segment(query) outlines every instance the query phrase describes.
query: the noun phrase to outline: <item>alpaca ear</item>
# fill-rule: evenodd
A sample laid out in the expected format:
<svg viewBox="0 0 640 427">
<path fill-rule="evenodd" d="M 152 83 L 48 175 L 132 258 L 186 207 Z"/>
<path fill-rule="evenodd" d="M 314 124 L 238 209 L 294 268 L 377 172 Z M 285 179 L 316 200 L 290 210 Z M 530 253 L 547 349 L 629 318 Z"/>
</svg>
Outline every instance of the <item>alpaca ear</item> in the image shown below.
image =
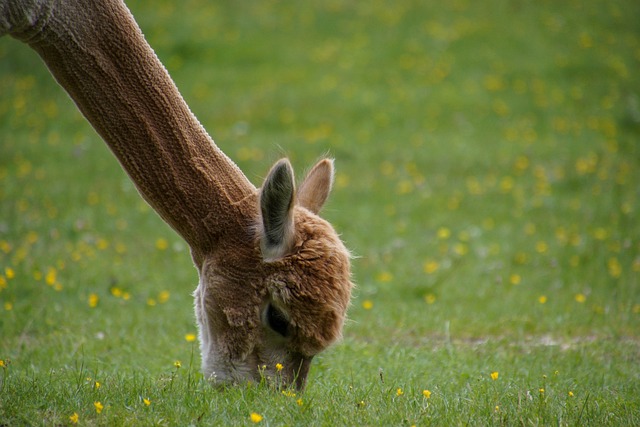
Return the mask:
<svg viewBox="0 0 640 427">
<path fill-rule="evenodd" d="M 288 159 L 281 159 L 273 166 L 268 174 L 260 191 L 259 198 L 262 220 L 261 248 L 263 257 L 267 262 L 283 257 L 290 251 L 293 241 L 294 230 L 293 211 L 295 189 L 293 169 Z"/>
<path fill-rule="evenodd" d="M 334 168 L 332 159 L 323 159 L 316 164 L 307 175 L 298 190 L 297 199 L 298 204 L 317 214 L 321 210 L 329 195 L 333 184 Z"/>
</svg>

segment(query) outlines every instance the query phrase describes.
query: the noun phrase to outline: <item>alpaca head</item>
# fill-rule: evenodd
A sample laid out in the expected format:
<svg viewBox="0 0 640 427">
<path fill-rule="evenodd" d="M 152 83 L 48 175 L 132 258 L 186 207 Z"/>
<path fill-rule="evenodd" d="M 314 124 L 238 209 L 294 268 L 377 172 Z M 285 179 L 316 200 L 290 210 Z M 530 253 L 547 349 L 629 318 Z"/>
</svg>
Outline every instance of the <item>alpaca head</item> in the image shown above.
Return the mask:
<svg viewBox="0 0 640 427">
<path fill-rule="evenodd" d="M 247 228 L 247 238 L 231 239 L 228 250 L 205 261 L 201 270 L 201 280 L 196 293 L 196 313 L 200 329 L 204 374 L 214 380 L 225 382 L 246 381 L 259 381 L 262 377 L 273 378 L 286 385 L 293 384 L 300 390 L 304 387 L 312 358 L 340 337 L 351 295 L 350 255 L 329 223 L 317 215 L 329 195 L 333 178 L 333 163 L 329 160 L 322 160 L 310 171 L 296 192 L 292 167 L 287 159 L 282 159 L 274 165 L 254 201 L 257 226 Z"/>
</svg>

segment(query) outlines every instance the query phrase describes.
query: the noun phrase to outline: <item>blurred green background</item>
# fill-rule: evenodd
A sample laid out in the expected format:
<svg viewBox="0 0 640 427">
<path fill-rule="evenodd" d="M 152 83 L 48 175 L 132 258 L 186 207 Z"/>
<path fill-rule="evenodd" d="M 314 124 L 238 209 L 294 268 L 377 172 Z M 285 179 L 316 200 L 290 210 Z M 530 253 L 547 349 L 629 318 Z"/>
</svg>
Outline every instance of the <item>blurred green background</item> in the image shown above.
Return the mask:
<svg viewBox="0 0 640 427">
<path fill-rule="evenodd" d="M 336 185 L 325 213 L 354 253 L 354 280 L 358 285 L 343 342 L 319 357 L 311 373 L 309 394 L 315 397 L 315 411 L 270 405 L 261 412 L 271 424 L 450 424 L 469 423 L 536 424 L 634 424 L 638 419 L 640 343 L 640 145 L 640 4 L 636 1 L 425 1 L 223 2 L 127 1 L 146 36 L 194 112 L 219 145 L 257 186 L 273 161 L 289 155 L 299 175 L 323 154 L 336 157 Z M 116 161 L 32 51 L 7 36 L 0 43 L 0 360 L 11 360 L 2 384 L 13 392 L 0 397 L 0 422 L 66 421 L 71 412 L 97 417 L 93 408 L 73 409 L 92 396 L 16 404 L 15 397 L 29 392 L 28 381 L 55 371 L 106 376 L 127 391 L 127 379 L 140 374 L 149 387 L 179 359 L 199 365 L 191 295 L 198 281 L 186 246 L 144 203 Z M 248 422 L 251 393 L 244 404 L 225 411 L 225 422 Z M 199 409 L 179 409 L 166 403 L 164 420 L 179 425 L 178 413 L 196 420 Z M 556 379 L 542 410 L 536 398 L 543 377 Z M 569 391 L 581 400 L 572 407 L 565 400 Z M 204 421 L 222 422 L 206 409 Z M 67 385 L 64 374 L 51 390 Z M 492 371 L 500 371 L 500 382 L 488 378 Z M 421 393 L 424 387 L 435 393 L 427 400 Z"/>
</svg>

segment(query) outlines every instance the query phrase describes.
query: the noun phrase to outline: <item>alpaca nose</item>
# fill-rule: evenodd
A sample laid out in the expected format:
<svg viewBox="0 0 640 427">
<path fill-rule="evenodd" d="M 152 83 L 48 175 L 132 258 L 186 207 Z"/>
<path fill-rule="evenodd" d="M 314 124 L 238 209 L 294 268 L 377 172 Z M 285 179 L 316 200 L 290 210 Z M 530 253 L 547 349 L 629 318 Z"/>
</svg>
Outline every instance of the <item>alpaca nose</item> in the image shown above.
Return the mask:
<svg viewBox="0 0 640 427">
<path fill-rule="evenodd" d="M 292 366 L 293 368 L 292 377 L 295 382 L 295 386 L 298 391 L 303 391 L 305 387 L 307 378 L 312 360 L 313 356 L 294 355 L 292 358 Z"/>
</svg>

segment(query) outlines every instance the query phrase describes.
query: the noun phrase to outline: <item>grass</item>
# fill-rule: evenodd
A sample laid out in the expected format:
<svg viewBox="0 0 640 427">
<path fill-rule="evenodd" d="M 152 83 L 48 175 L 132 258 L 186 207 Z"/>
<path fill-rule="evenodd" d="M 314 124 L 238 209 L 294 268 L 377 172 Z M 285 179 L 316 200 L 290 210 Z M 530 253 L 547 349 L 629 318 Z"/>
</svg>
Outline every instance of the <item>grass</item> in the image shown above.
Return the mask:
<svg viewBox="0 0 640 427">
<path fill-rule="evenodd" d="M 278 393 L 263 385 L 213 389 L 200 375 L 191 294 L 198 280 L 186 246 L 142 201 L 111 154 L 29 49 L 8 37 L 0 40 L 0 355 L 0 425 L 45 424 L 118 425 L 298 425 L 640 425 L 640 191 L 640 79 L 639 3 L 633 1 L 533 2 L 520 1 L 388 2 L 190 2 L 131 1 L 129 6 L 193 110 L 221 147 L 256 184 L 279 156 L 286 152 L 300 172 L 327 151 L 337 159 L 336 187 L 325 213 L 355 253 L 354 274 L 358 287 L 342 342 L 316 358 L 305 394 Z"/>
</svg>

